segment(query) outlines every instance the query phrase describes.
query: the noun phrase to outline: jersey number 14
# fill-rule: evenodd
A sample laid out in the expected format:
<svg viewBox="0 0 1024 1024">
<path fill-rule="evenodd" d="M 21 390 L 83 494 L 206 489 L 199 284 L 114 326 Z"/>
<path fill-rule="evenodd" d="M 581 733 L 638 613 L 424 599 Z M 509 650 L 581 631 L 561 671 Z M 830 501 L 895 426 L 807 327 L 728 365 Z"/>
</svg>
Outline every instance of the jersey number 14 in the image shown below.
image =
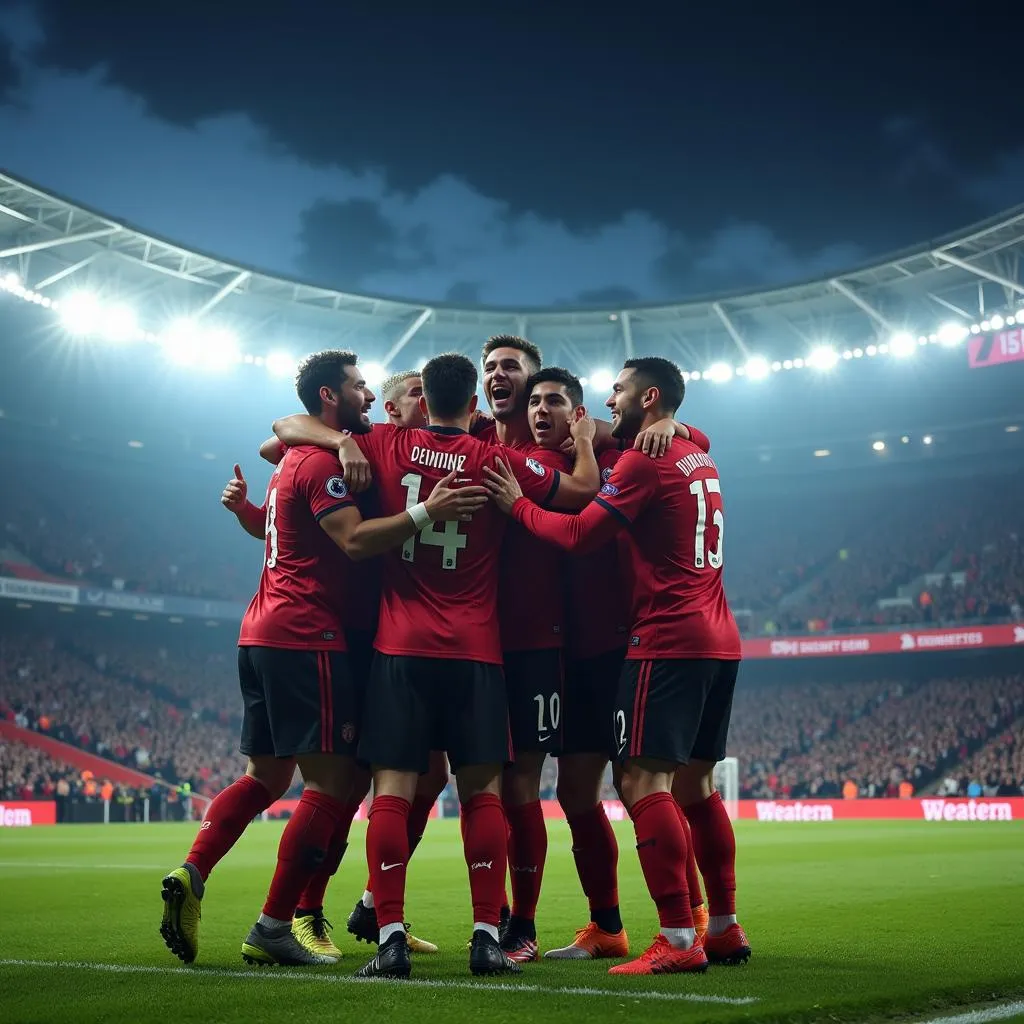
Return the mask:
<svg viewBox="0 0 1024 1024">
<path fill-rule="evenodd" d="M 466 547 L 468 538 L 459 532 L 459 523 L 455 521 L 447 521 L 442 523 L 433 523 L 405 541 L 402 548 L 402 560 L 409 562 L 415 562 L 415 548 L 417 540 L 422 544 L 441 548 L 441 563 L 443 570 L 456 570 L 458 552 Z M 410 509 L 419 503 L 422 480 L 421 474 L 408 473 L 401 480 L 401 485 L 406 489 L 406 510 Z"/>
</svg>

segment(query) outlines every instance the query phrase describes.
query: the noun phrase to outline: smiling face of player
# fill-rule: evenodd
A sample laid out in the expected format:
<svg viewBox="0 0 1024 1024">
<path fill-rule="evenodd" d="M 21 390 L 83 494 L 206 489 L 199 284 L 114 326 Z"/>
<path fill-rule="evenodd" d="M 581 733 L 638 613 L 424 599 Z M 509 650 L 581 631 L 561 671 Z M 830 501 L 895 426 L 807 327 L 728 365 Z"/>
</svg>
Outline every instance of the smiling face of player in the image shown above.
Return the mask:
<svg viewBox="0 0 1024 1024">
<path fill-rule="evenodd" d="M 623 369 L 614 382 L 611 395 L 605 403 L 611 413 L 613 437 L 632 437 L 640 431 L 647 412 L 645 403 L 650 399 L 652 389 L 643 387 L 633 369 Z"/>
<path fill-rule="evenodd" d="M 528 401 L 528 416 L 531 433 L 536 444 L 547 449 L 558 450 L 569 436 L 570 425 L 574 418 L 574 408 L 564 385 L 551 381 L 542 381 L 534 386 Z"/>
<path fill-rule="evenodd" d="M 357 365 L 344 366 L 341 384 L 338 392 L 326 387 L 321 388 L 320 395 L 325 421 L 338 430 L 347 430 L 353 433 L 367 433 L 371 428 L 369 414 L 375 398 L 374 394 L 367 386 L 362 373 Z"/>
<path fill-rule="evenodd" d="M 508 422 L 526 410 L 526 384 L 530 374 L 529 357 L 518 349 L 508 347 L 495 349 L 486 356 L 483 369 L 483 383 L 484 393 L 492 414 L 498 422 Z"/>
<path fill-rule="evenodd" d="M 414 376 L 398 383 L 384 404 L 390 423 L 403 428 L 427 427 L 427 421 L 421 409 L 420 399 L 423 394 L 422 379 L 418 376 Z"/>
</svg>

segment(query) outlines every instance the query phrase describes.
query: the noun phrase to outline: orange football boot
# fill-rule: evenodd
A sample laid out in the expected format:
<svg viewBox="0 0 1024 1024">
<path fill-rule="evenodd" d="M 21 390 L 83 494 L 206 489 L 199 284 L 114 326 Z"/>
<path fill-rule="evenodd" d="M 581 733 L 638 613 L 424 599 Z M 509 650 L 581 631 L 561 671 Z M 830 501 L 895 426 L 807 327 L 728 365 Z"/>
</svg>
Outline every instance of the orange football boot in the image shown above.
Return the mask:
<svg viewBox="0 0 1024 1024">
<path fill-rule="evenodd" d="M 733 966 L 745 963 L 749 960 L 752 951 L 743 929 L 737 924 L 732 924 L 726 931 L 719 935 L 706 935 L 703 944 L 709 962 L 713 964 L 728 965 Z"/>
<path fill-rule="evenodd" d="M 548 951 L 544 954 L 545 958 L 558 959 L 582 959 L 621 958 L 629 955 L 628 937 L 624 929 L 617 933 L 609 933 L 603 930 L 594 922 L 590 922 L 582 929 L 578 930 L 572 943 L 566 946 Z"/>
<path fill-rule="evenodd" d="M 608 973 L 620 975 L 646 975 L 672 973 L 702 973 L 708 969 L 708 960 L 702 945 L 696 943 L 688 949 L 680 949 L 673 947 L 665 936 L 659 933 L 655 938 L 651 946 L 637 959 L 610 968 Z"/>
</svg>

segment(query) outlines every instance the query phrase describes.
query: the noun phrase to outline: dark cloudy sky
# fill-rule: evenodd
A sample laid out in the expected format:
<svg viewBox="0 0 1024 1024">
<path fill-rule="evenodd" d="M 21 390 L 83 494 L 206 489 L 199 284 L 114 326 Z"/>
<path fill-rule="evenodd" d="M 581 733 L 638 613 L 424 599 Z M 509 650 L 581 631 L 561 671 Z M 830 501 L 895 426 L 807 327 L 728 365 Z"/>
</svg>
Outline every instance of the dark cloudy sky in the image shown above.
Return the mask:
<svg viewBox="0 0 1024 1024">
<path fill-rule="evenodd" d="M 223 0 L 130 3 L 107 0 L 0 0 L 0 167 L 182 243 L 342 288 L 437 301 L 532 305 L 657 300 L 820 275 L 952 230 L 1024 200 L 1024 150 L 1017 71 L 1024 18 L 1018 5 L 915 0 L 847 5 L 796 2 L 614 4 L 346 3 L 341 0 L 291 0 L 285 6 Z"/>
</svg>

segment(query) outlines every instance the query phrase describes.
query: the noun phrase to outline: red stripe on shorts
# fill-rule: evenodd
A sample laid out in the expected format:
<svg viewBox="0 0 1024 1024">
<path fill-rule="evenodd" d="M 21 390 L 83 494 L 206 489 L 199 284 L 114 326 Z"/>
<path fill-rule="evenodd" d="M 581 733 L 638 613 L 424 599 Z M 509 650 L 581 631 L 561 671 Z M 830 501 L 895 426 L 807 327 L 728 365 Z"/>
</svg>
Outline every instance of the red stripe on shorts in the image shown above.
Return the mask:
<svg viewBox="0 0 1024 1024">
<path fill-rule="evenodd" d="M 642 740 L 648 688 L 653 663 L 649 661 L 642 661 L 639 668 L 634 701 L 632 731 L 630 747 L 630 756 L 639 756 L 642 748 Z"/>
</svg>

